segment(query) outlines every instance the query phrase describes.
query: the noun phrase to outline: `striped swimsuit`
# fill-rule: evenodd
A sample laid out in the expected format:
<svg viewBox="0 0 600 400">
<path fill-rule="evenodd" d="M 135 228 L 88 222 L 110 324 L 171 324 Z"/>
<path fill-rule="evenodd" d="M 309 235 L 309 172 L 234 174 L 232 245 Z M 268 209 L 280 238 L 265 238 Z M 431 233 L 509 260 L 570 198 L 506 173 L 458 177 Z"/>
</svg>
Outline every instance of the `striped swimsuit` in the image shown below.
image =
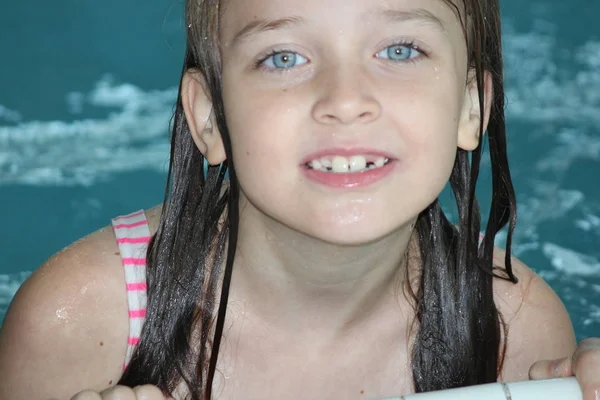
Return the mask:
<svg viewBox="0 0 600 400">
<path fill-rule="evenodd" d="M 147 295 L 146 272 L 146 251 L 151 237 L 147 219 L 143 210 L 134 213 L 114 218 L 112 224 L 116 237 L 125 273 L 128 306 L 129 312 L 129 328 L 128 343 L 123 368 L 125 370 L 130 361 L 136 346 L 139 342 L 142 328 L 146 315 Z"/>
</svg>

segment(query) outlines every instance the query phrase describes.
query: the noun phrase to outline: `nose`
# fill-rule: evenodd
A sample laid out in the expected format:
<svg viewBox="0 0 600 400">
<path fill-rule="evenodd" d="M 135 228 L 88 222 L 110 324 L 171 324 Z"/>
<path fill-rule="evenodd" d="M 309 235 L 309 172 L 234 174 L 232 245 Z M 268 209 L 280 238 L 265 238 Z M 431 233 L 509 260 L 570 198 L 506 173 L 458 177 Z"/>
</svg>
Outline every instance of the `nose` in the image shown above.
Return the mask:
<svg viewBox="0 0 600 400">
<path fill-rule="evenodd" d="M 339 124 L 348 125 L 357 123 L 362 124 L 376 120 L 381 115 L 381 105 L 373 95 L 373 88 L 365 71 L 359 66 L 346 66 L 335 66 L 322 73 L 318 83 L 320 87 L 319 96 L 312 109 L 313 118 L 320 123 L 327 124 Z"/>
</svg>

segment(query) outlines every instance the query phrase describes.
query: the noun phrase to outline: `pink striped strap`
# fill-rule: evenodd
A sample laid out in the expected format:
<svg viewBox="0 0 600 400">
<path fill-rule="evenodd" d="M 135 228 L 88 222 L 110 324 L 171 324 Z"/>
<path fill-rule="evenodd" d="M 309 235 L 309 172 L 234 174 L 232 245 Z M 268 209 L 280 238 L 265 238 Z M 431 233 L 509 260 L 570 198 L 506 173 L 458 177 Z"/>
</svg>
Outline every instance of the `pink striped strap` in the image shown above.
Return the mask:
<svg viewBox="0 0 600 400">
<path fill-rule="evenodd" d="M 146 318 L 147 310 L 147 299 L 146 267 L 147 263 L 146 255 L 148 243 L 152 238 L 144 211 L 138 211 L 130 214 L 114 218 L 112 223 L 120 253 L 125 274 L 129 321 L 129 334 L 123 367 L 125 370 L 131 359 L 134 351 L 140 340 L 141 331 Z"/>
<path fill-rule="evenodd" d="M 137 237 L 131 238 L 126 237 L 122 238 L 117 238 L 117 243 L 120 244 L 144 244 L 149 242 L 151 238 L 150 236 L 145 236 L 141 237 Z"/>
<path fill-rule="evenodd" d="M 127 291 L 146 291 L 147 289 L 147 285 L 145 282 L 141 282 L 139 283 L 128 283 L 126 287 L 127 289 Z"/>
<path fill-rule="evenodd" d="M 145 318 L 146 316 L 146 309 L 145 308 L 141 309 L 129 310 L 129 317 L 132 318 Z"/>
<path fill-rule="evenodd" d="M 129 338 L 128 336 L 128 344 L 134 346 L 139 344 L 140 338 L 138 337 L 134 337 L 130 336 Z"/>
<path fill-rule="evenodd" d="M 147 262 L 147 261 L 145 257 L 136 257 L 138 258 L 132 257 L 128 258 L 124 257 L 122 257 L 122 261 L 124 266 L 129 265 L 141 265 L 145 266 Z"/>
<path fill-rule="evenodd" d="M 134 228 L 140 226 L 147 225 L 147 221 L 137 221 L 139 222 L 129 223 L 123 223 L 115 225 L 114 226 L 113 228 L 116 230 L 129 229 Z"/>
</svg>

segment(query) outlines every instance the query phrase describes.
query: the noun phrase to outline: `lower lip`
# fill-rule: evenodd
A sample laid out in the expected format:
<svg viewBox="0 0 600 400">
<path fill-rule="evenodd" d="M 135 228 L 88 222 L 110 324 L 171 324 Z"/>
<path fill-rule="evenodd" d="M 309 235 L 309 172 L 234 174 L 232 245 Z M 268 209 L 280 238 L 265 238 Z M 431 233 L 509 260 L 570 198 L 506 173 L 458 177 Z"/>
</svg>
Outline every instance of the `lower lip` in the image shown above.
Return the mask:
<svg viewBox="0 0 600 400">
<path fill-rule="evenodd" d="M 381 180 L 389 174 L 393 169 L 396 163 L 396 160 L 392 160 L 382 167 L 361 172 L 347 173 L 340 173 L 324 172 L 320 170 L 311 169 L 304 167 L 304 172 L 308 179 L 315 182 L 331 188 L 359 188 L 371 185 Z"/>
</svg>

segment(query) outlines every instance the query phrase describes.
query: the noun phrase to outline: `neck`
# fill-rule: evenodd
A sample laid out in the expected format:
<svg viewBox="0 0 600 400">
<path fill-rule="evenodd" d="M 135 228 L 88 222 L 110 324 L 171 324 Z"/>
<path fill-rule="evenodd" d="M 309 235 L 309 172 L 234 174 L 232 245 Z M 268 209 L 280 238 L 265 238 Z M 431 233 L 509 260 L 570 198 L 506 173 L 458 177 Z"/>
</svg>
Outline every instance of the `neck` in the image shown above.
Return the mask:
<svg viewBox="0 0 600 400">
<path fill-rule="evenodd" d="M 238 246 L 232 281 L 232 299 L 243 307 L 246 315 L 250 314 L 270 328 L 288 336 L 311 335 L 327 341 L 334 340 L 380 316 L 391 306 L 398 306 L 398 292 L 406 276 L 407 259 L 406 255 L 413 229 L 407 225 L 374 242 L 357 246 L 342 246 L 326 243 L 293 230 L 263 215 L 257 219 L 258 211 L 246 205 L 240 218 Z"/>
</svg>

